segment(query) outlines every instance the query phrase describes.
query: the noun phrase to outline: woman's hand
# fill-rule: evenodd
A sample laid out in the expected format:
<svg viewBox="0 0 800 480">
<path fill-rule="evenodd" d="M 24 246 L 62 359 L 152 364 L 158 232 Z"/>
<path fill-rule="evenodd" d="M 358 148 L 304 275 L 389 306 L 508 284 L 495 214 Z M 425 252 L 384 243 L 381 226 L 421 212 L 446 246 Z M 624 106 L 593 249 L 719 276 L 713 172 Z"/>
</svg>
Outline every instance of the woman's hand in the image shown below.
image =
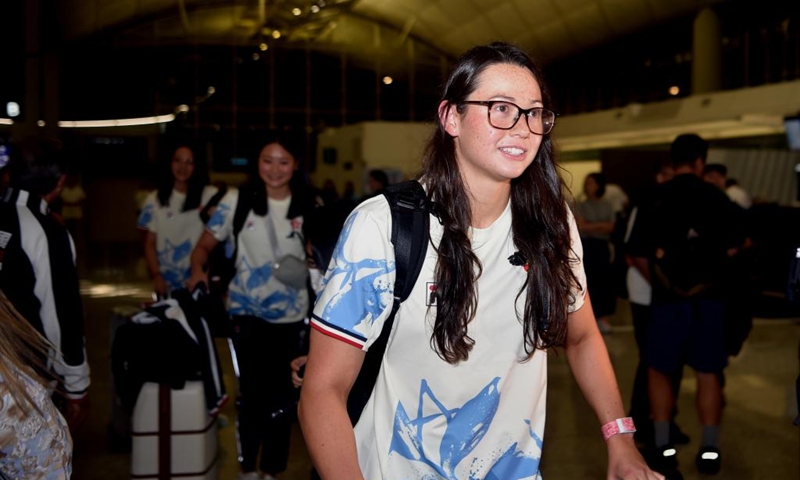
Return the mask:
<svg viewBox="0 0 800 480">
<path fill-rule="evenodd" d="M 651 471 L 636 447 L 631 434 L 620 434 L 608 439 L 607 443 L 609 459 L 608 473 L 607 480 L 665 480 L 664 476 L 658 473 Z"/>
<path fill-rule="evenodd" d="M 164 278 L 161 274 L 157 274 L 153 279 L 153 288 L 155 293 L 161 298 L 166 297 L 169 290 L 169 288 Z"/>
<path fill-rule="evenodd" d="M 303 378 L 300 372 L 302 367 L 304 367 L 307 361 L 307 356 L 301 356 L 294 359 L 290 364 L 292 372 L 291 376 L 293 385 L 297 388 L 301 387 L 303 383 Z"/>
<path fill-rule="evenodd" d="M 193 270 L 191 276 L 187 282 L 187 288 L 189 292 L 193 292 L 198 285 L 202 284 L 205 286 L 204 291 L 206 294 L 208 291 L 208 274 L 202 271 L 196 272 Z"/>
</svg>

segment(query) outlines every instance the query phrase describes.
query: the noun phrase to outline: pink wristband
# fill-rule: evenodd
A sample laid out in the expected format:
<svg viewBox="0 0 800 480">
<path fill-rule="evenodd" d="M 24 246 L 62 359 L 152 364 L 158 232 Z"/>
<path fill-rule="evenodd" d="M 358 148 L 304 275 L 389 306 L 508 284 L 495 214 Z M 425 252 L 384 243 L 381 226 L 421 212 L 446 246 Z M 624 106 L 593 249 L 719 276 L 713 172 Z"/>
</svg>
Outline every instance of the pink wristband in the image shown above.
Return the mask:
<svg viewBox="0 0 800 480">
<path fill-rule="evenodd" d="M 623 417 L 607 423 L 600 428 L 603 436 L 603 439 L 607 441 L 610 438 L 618 434 L 634 433 L 636 430 L 632 417 Z"/>
</svg>

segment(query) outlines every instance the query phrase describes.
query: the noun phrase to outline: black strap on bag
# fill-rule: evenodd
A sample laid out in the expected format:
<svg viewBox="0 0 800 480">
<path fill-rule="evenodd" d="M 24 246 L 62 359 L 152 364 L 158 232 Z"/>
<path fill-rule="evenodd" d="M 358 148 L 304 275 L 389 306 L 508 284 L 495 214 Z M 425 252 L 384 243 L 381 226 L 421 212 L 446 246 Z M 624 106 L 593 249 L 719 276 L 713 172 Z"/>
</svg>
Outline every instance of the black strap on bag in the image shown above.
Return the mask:
<svg viewBox="0 0 800 480">
<path fill-rule="evenodd" d="M 429 236 L 429 207 L 425 191 L 418 181 L 409 181 L 387 187 L 383 193 L 389 204 L 392 216 L 392 224 L 391 241 L 394 246 L 396 265 L 396 276 L 394 288 L 394 300 L 391 313 L 384 323 L 380 336 L 371 346 L 367 352 L 359 374 L 352 387 L 347 402 L 348 413 L 353 425 L 357 423 L 366 404 L 373 391 L 396 315 L 400 305 L 409 295 L 415 284 L 424 262 Z"/>
</svg>

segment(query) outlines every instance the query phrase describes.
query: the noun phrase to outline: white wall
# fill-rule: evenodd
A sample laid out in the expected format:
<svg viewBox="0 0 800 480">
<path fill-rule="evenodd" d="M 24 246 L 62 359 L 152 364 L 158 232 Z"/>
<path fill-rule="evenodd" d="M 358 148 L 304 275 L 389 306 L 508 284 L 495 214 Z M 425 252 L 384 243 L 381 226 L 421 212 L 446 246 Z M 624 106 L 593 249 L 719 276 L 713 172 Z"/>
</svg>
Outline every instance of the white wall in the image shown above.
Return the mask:
<svg viewBox="0 0 800 480">
<path fill-rule="evenodd" d="M 583 184 L 586 177 L 589 173 L 601 172 L 602 166 L 600 160 L 582 160 L 580 161 L 571 161 L 559 163 L 563 170 L 560 172 L 568 189 L 575 198 L 581 199 L 583 194 Z"/>
<path fill-rule="evenodd" d="M 707 163 L 722 163 L 728 168 L 728 178 L 735 178 L 741 187 L 749 193 L 755 202 L 776 202 L 781 205 L 797 205 L 796 199 L 797 191 L 797 177 L 795 173 L 795 166 L 800 164 L 800 152 L 793 152 L 786 150 L 756 149 L 710 149 L 707 159 Z"/>
<path fill-rule="evenodd" d="M 420 168 L 422 151 L 433 129 L 432 124 L 399 122 L 365 122 L 359 124 L 329 129 L 319 135 L 317 151 L 317 168 L 312 178 L 316 186 L 321 186 L 328 179 L 332 179 L 340 194 L 343 190 L 345 183 L 349 181 L 353 182 L 357 194 L 362 195 L 367 171 L 371 169 L 385 169 L 396 182 L 398 176 L 408 178 L 417 174 Z M 336 150 L 336 160 L 334 164 L 326 164 L 324 152 L 327 148 Z"/>
</svg>

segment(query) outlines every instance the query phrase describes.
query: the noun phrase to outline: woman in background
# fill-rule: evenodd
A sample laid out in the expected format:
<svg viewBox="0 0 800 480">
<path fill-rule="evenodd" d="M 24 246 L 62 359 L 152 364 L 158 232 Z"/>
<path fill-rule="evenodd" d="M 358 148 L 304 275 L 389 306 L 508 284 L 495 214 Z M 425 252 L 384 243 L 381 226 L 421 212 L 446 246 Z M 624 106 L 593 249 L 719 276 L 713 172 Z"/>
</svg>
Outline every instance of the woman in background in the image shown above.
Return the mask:
<svg viewBox="0 0 800 480">
<path fill-rule="evenodd" d="M 591 292 L 591 301 L 600 331 L 604 333 L 611 333 L 612 328 L 607 318 L 615 312 L 616 304 L 616 296 L 613 279 L 610 235 L 614 229 L 616 217 L 611 203 L 604 199 L 606 183 L 605 177 L 600 173 L 591 173 L 586 178 L 584 184 L 584 193 L 586 198 L 575 206 L 575 216 L 584 250 L 584 264 L 587 280 L 587 284 Z"/>
<path fill-rule="evenodd" d="M 235 248 L 234 258 L 235 272 L 228 288 L 228 309 L 234 323 L 233 344 L 238 365 L 239 391 L 237 400 L 241 480 L 273 479 L 287 467 L 292 417 L 296 396 L 291 381 L 289 364 L 297 355 L 309 303 L 305 277 L 300 285 L 284 283 L 277 275 L 275 266 L 283 256 L 293 256 L 300 273 L 307 275 L 304 223 L 314 204 L 314 197 L 299 170 L 299 163 L 283 140 L 268 141 L 260 152 L 249 183 L 240 189 L 230 189 L 219 203 L 191 257 L 192 274 L 189 284 L 190 290 L 202 282 L 208 283 L 208 274 L 205 268 L 210 252 L 221 242 L 231 240 Z"/>
<path fill-rule="evenodd" d="M 142 208 L 137 227 L 145 231 L 144 246 L 145 259 L 148 272 L 152 280 L 155 294 L 160 297 L 165 297 L 173 290 L 185 287 L 191 273 L 190 254 L 203 232 L 204 224 L 200 217 L 200 210 L 216 192 L 216 188 L 208 185 L 208 173 L 205 163 L 198 157 L 196 158 L 191 148 L 184 144 L 174 150 L 168 169 L 159 180 L 158 190 L 148 196 Z"/>
<path fill-rule="evenodd" d="M 53 403 L 46 379 L 47 366 L 44 360 L 53 346 L 34 329 L 14 308 L 0 289 L 0 478 L 35 480 L 68 479 L 71 474 L 72 442 L 66 422 Z"/>
</svg>

